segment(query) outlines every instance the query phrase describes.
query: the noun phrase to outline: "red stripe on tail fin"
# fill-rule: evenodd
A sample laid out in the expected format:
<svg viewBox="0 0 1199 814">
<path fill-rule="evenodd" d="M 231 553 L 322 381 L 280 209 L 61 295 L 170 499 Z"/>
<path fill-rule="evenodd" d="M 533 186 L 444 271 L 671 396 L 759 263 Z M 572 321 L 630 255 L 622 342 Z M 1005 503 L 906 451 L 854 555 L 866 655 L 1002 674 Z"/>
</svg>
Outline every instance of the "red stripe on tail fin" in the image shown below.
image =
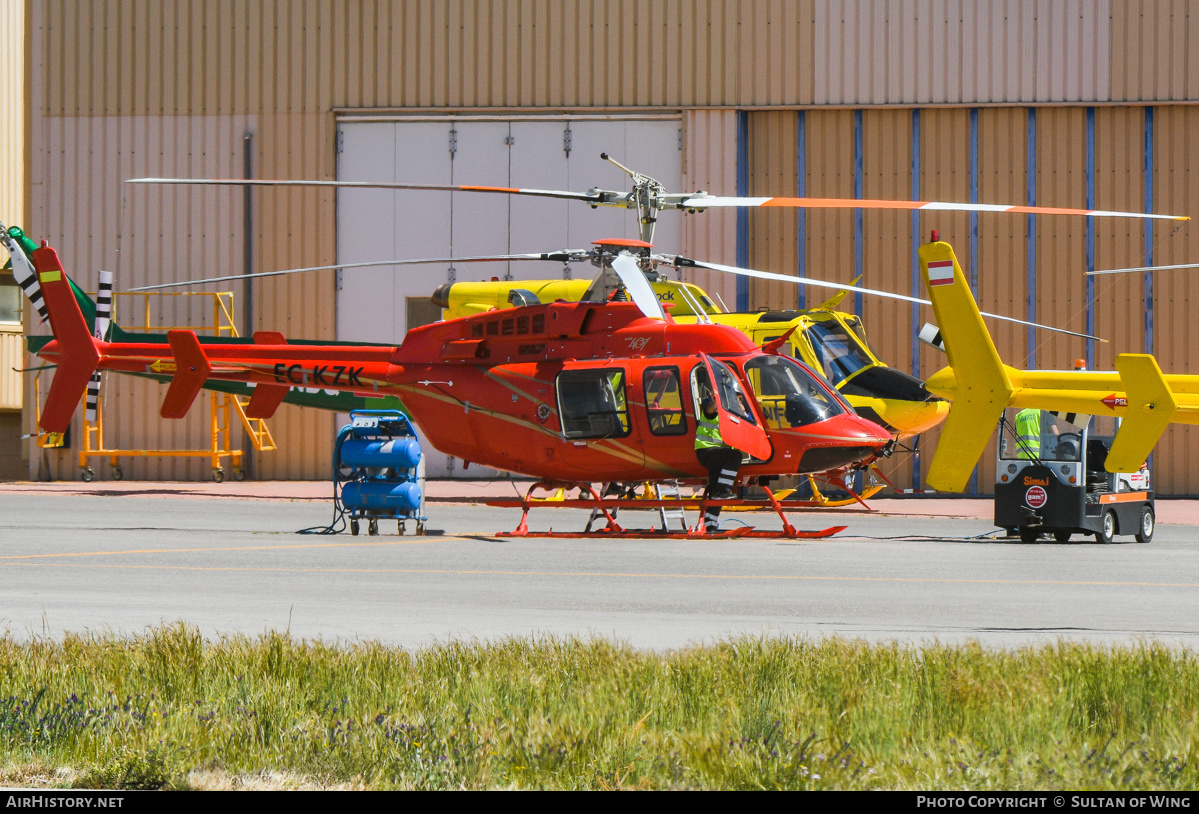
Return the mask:
<svg viewBox="0 0 1199 814">
<path fill-rule="evenodd" d="M 59 346 L 59 358 L 53 381 L 40 420 L 41 428 L 48 432 L 65 432 L 100 360 L 100 353 L 80 309 L 57 254 L 52 248 L 42 247 L 33 252 L 32 262 L 38 275 L 43 298 L 47 309 L 52 330 Z"/>
<path fill-rule="evenodd" d="M 160 415 L 164 418 L 181 418 L 185 416 L 211 372 L 212 368 L 194 331 L 186 330 L 170 330 L 168 334 L 168 340 L 175 360 L 176 370 L 160 410 Z"/>
</svg>

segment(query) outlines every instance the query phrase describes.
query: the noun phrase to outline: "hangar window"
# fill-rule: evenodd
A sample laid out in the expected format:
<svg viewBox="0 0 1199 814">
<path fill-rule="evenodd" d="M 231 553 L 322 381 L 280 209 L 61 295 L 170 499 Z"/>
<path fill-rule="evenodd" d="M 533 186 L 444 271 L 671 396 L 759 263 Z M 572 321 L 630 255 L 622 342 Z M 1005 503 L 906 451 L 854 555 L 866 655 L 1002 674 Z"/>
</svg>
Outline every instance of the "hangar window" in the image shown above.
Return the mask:
<svg viewBox="0 0 1199 814">
<path fill-rule="evenodd" d="M 563 371 L 557 378 L 557 390 L 563 434 L 568 438 L 590 438 L 623 437 L 629 434 L 629 423 L 624 372 L 620 368 L 607 368 Z"/>
<path fill-rule="evenodd" d="M 0 272 L 0 323 L 20 323 L 22 314 L 22 298 L 20 290 L 12 275 L 5 272 Z"/>
</svg>

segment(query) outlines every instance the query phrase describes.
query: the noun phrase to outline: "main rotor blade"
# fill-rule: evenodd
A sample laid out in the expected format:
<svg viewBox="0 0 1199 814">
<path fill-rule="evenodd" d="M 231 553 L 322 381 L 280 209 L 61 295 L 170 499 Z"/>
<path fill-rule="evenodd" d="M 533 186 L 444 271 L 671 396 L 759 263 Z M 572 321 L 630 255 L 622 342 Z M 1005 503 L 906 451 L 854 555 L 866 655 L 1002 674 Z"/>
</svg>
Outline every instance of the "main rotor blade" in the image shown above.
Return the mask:
<svg viewBox="0 0 1199 814">
<path fill-rule="evenodd" d="M 663 262 L 678 267 L 694 267 L 726 272 L 746 276 L 825 288 L 855 292 L 926 305 L 931 305 L 929 300 L 873 289 L 781 274 L 701 261 L 697 261 L 682 257 L 655 257 Z M 992 313 L 980 312 L 985 317 L 1102 342 L 1107 341 L 1099 337 Z"/>
<path fill-rule="evenodd" d="M 126 183 L 136 184 L 177 185 L 255 186 L 274 187 L 323 187 L 346 188 L 485 192 L 579 200 L 596 204 L 609 202 L 611 196 L 598 191 L 582 193 L 569 191 L 495 187 L 488 186 L 422 184 L 381 182 L 311 180 L 220 179 L 148 178 L 127 179 Z"/>
<path fill-rule="evenodd" d="M 665 318 L 661 305 L 636 260 L 628 254 L 619 254 L 611 260 L 611 267 L 620 278 L 634 302 L 647 317 L 661 319 Z"/>
<path fill-rule="evenodd" d="M 560 262 L 581 259 L 587 252 L 564 250 L 559 252 L 532 254 L 520 254 L 392 260 L 327 265 L 217 277 L 144 286 L 128 289 L 133 292 L 198 285 L 236 280 L 280 276 L 322 270 L 345 269 L 400 265 L 410 265 L 444 263 L 496 262 L 514 260 L 547 260 Z"/>
<path fill-rule="evenodd" d="M 1199 264 L 1180 264 L 1176 265 L 1165 265 L 1131 268 L 1104 270 L 1100 270 L 1085 272 L 1087 276 L 1096 275 L 1113 274 L 1143 272 L 1152 272 L 1162 270 L 1171 270 L 1194 269 L 1199 268 Z"/>
<path fill-rule="evenodd" d="M 699 196 L 682 200 L 681 207 L 689 209 L 698 209 L 718 207 L 784 207 L 850 209 L 856 208 L 978 212 L 1002 212 L 1032 214 L 1078 215 L 1092 217 L 1122 217 L 1127 218 L 1189 220 L 1189 216 L 1048 207 L 965 203 L 862 199 L 836 199 L 781 197 L 741 197 Z"/>
</svg>

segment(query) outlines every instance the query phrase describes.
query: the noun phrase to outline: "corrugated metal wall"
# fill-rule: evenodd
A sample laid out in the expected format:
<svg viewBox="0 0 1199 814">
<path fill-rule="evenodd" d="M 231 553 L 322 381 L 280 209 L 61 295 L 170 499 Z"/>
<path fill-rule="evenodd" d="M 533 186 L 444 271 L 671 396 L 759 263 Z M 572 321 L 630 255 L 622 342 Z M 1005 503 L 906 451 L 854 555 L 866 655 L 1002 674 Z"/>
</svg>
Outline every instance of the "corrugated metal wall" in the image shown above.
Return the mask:
<svg viewBox="0 0 1199 814">
<path fill-rule="evenodd" d="M 736 113 L 729 111 L 689 111 L 683 118 L 684 138 L 682 187 L 689 191 L 723 191 L 736 189 L 736 163 L 728 158 L 737 154 Z M 717 209 L 712 211 L 683 216 L 681 241 L 683 253 L 694 258 L 735 265 L 737 241 L 735 211 Z M 731 275 L 701 270 L 687 273 L 686 279 L 717 295 L 731 308 L 736 300 L 736 282 Z"/>
<path fill-rule="evenodd" d="M 23 368 L 24 350 L 23 336 L 18 332 L 8 330 L 6 326 L 0 326 L 0 370 L 9 373 L 15 368 Z M 0 375 L 0 411 L 21 410 L 23 402 L 22 393 L 22 379 L 19 375 Z M 3 439 L 7 445 L 12 439 Z"/>
<path fill-rule="evenodd" d="M 336 5 L 312 0 L 104 0 L 80 5 L 29 0 L 31 166 L 29 228 L 53 240 L 88 286 L 102 265 L 119 271 L 119 286 L 242 266 L 241 193 L 129 188 L 120 181 L 138 174 L 241 175 L 243 135 L 252 133 L 255 176 L 334 178 L 337 110 L 561 112 L 626 107 L 684 110 L 685 187 L 732 194 L 737 184 L 737 109 L 790 108 L 752 113 L 745 152 L 752 193 L 847 197 L 855 195 L 958 200 L 1084 204 L 1087 197 L 1088 133 L 1093 133 L 1093 193 L 1099 206 L 1138 208 L 1144 204 L 1144 108 L 1064 107 L 1060 104 L 1199 101 L 1199 14 L 1185 1 L 932 0 L 694 0 L 351 0 Z M 1024 216 L 980 216 L 976 239 L 968 215 L 815 212 L 751 214 L 744 237 L 756 266 L 845 280 L 860 270 L 866 283 L 911 294 L 913 244 L 938 227 L 968 264 L 974 250 L 983 307 L 1020 314 L 1032 308 L 1040 319 L 1085 327 L 1088 313 L 1116 349 L 1140 349 L 1146 330 L 1137 281 L 1098 284 L 1089 305 L 1080 277 L 1088 256 L 1085 223 L 1039 218 L 1031 241 Z M 256 269 L 321 264 L 335 259 L 333 196 L 328 193 L 262 190 L 254 194 Z M 257 285 L 254 325 L 305 336 L 330 336 L 335 314 L 331 273 Z M 1159 211 L 1199 212 L 1184 172 L 1194 161 L 1195 108 L 1158 106 L 1152 135 L 1154 206 Z M 333 419 L 285 407 L 274 424 L 287 448 L 259 460 L 257 476 L 324 477 Z M 940 360 L 912 342 L 913 328 L 928 317 L 903 304 L 861 303 L 873 343 L 898 367 L 928 374 Z M 1165 368 L 1186 366 L 1188 281 L 1157 282 L 1154 341 Z M 155 417 L 162 388 L 124 384 L 136 406 L 120 424 L 121 443 L 195 444 L 197 430 L 166 426 Z M 684 218 L 684 251 L 731 263 L 737 254 L 736 214 L 712 212 Z M 996 339 L 1012 364 L 1065 365 L 1084 350 L 1080 344 L 999 326 Z M 1143 227 L 1102 221 L 1093 237 L 1096 266 L 1141 262 Z M 1181 428 L 1161 462 L 1163 488 L 1199 492 L 1181 467 L 1190 439 Z M 1151 242 L 1159 262 L 1196 256 L 1186 232 L 1158 225 Z M 749 287 L 752 304 L 786 308 L 800 301 L 795 290 L 756 282 Z M 208 464 L 145 464 L 133 477 L 200 477 Z M 735 283 L 696 277 L 733 305 Z M 1094 359 L 1108 364 L 1111 349 L 1099 345 Z"/>
<path fill-rule="evenodd" d="M 50 34 L 45 44 L 50 71 L 44 105 L 50 115 L 221 115 L 265 112 L 322 113 L 334 108 L 701 106 L 964 104 L 1199 99 L 1199 68 L 1187 62 L 1199 39 L 1197 14 L 1187 0 L 1061 0 L 1055 3 L 1032 0 L 759 0 L 352 0 L 336 4 L 307 0 L 189 0 L 178 2 L 110 0 L 81 4 L 35 2 L 36 31 Z"/>
<path fill-rule="evenodd" d="M 1110 341 L 1103 344 L 997 322 L 988 323 L 1003 359 L 1014 366 L 1069 369 L 1077 358 L 1088 359 L 1092 369 L 1113 369 L 1116 354 L 1151 348 L 1167 372 L 1191 372 L 1199 330 L 1193 317 L 1199 282 L 1185 272 L 1159 272 L 1151 286 L 1153 309 L 1147 313 L 1144 276 L 1099 276 L 1089 289 L 1085 270 L 1192 261 L 1199 253 L 1199 243 L 1185 224 L 1162 222 L 1149 227 L 1136 220 L 1075 218 L 984 213 L 909 213 L 868 211 L 856 212 L 750 213 L 750 262 L 755 268 L 796 273 L 799 218 L 806 219 L 803 256 L 808 276 L 847 283 L 860 274 L 864 286 L 924 297 L 914 285 L 914 246 L 927 240 L 933 228 L 954 246 L 984 310 L 1102 336 Z M 749 114 L 751 195 L 794 195 L 797 158 L 804 165 L 808 196 L 900 198 L 1136 210 L 1146 207 L 1146 168 L 1152 166 L 1153 212 L 1199 212 L 1199 192 L 1186 181 L 1199 156 L 1189 133 L 1199 124 L 1199 107 L 1017 108 L 774 112 Z M 880 299 L 846 297 L 840 308 L 860 312 L 875 350 L 891 365 L 925 378 L 944 364 L 944 357 L 912 339 L 922 322 L 932 320 L 931 310 Z M 1187 427 L 1174 427 L 1160 445 L 1156 469 L 1162 493 L 1199 493 L 1199 479 L 1184 463 L 1198 452 Z M 754 281 L 750 288 L 750 308 L 795 307 L 795 287 Z M 899 458 L 888 464 L 898 483 L 921 483 L 929 456 L 914 476 L 911 461 Z M 989 448 L 974 488 L 985 494 L 994 486 Z M 926 449 L 935 448 L 935 432 L 925 439 Z M 822 295 L 810 289 L 809 306 Z M 802 128 L 805 150 L 797 150 Z"/>
<path fill-rule="evenodd" d="M 0 220 L 6 224 L 24 222 L 25 170 L 24 62 L 25 52 L 25 0 L 0 0 L 0 128 Z M 19 437 L 22 433 L 23 376 L 13 370 L 24 366 L 23 342 L 19 325 L 0 325 L 0 478 L 19 477 L 25 468 L 22 458 L 24 448 Z"/>
</svg>

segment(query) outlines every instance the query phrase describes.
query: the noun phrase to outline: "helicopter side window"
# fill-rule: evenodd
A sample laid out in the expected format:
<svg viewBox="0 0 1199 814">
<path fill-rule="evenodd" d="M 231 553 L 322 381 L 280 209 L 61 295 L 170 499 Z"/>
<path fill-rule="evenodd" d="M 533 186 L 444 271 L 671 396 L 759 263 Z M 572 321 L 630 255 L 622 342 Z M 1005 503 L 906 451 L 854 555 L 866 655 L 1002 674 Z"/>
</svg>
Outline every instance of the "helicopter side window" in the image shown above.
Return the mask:
<svg viewBox="0 0 1199 814">
<path fill-rule="evenodd" d="M 558 401 L 563 433 L 568 438 L 590 438 L 623 437 L 629 434 L 629 422 L 623 370 L 610 368 L 564 371 L 557 378 Z"/>
<path fill-rule="evenodd" d="M 820 385 L 815 375 L 799 364 L 784 356 L 764 356 L 751 359 L 745 366 L 746 373 L 761 406 L 768 426 L 775 429 L 791 428 L 814 423 L 845 412 L 843 406 Z"/>
<path fill-rule="evenodd" d="M 643 381 L 647 411 L 651 433 L 655 435 L 670 436 L 687 434 L 688 428 L 683 402 L 679 368 L 671 366 L 650 368 L 645 372 Z"/>
<path fill-rule="evenodd" d="M 812 324 L 807 333 L 826 376 L 830 382 L 839 383 L 858 370 L 872 364 L 872 360 L 863 352 L 855 337 L 836 322 L 828 321 L 820 321 Z"/>
</svg>

